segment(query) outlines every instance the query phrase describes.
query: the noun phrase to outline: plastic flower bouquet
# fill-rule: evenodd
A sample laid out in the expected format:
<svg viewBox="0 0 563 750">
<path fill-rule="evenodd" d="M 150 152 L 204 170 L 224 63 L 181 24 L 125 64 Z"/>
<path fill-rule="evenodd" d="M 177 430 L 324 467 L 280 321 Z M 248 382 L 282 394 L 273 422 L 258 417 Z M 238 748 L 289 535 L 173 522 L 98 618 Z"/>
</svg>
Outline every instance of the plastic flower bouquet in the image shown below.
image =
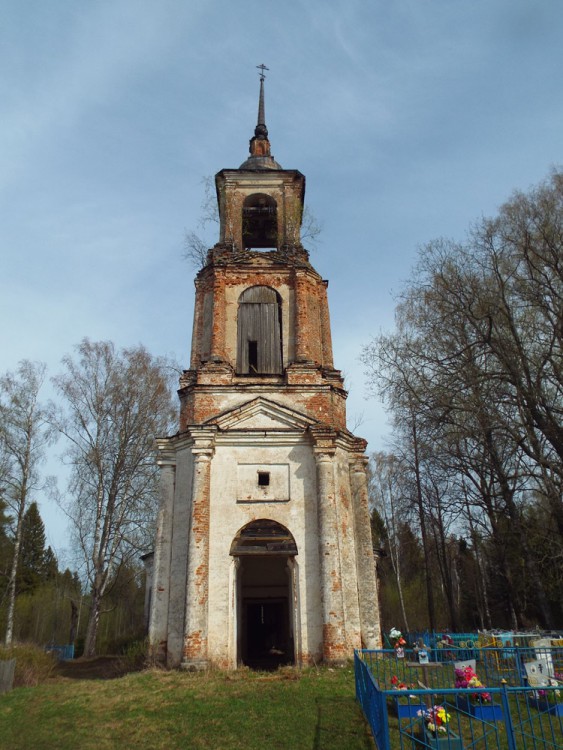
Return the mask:
<svg viewBox="0 0 563 750">
<path fill-rule="evenodd" d="M 404 690 L 415 689 L 415 684 L 408 684 L 402 681 L 395 675 L 393 675 L 390 681 L 392 686 L 394 690 Z"/>
<path fill-rule="evenodd" d="M 406 642 L 402 635 L 401 631 L 395 628 L 392 628 L 389 633 L 389 638 L 392 644 L 395 649 L 403 648 L 406 644 Z"/>
<path fill-rule="evenodd" d="M 537 700 L 543 701 L 549 704 L 557 704 L 561 702 L 561 689 L 549 690 L 543 689 L 539 689 L 534 693 Z M 556 679 L 550 678 L 549 681 L 549 686 L 552 687 L 558 688 L 560 682 Z"/>
<path fill-rule="evenodd" d="M 468 689 L 484 687 L 478 678 L 476 672 L 469 666 L 462 668 L 455 668 L 455 688 Z M 483 691 L 478 693 L 473 693 L 468 696 L 473 703 L 491 703 L 491 695 L 487 692 Z"/>
<path fill-rule="evenodd" d="M 446 733 L 448 732 L 448 724 L 451 718 L 442 705 L 435 705 L 430 708 L 419 711 L 417 715 L 423 719 L 426 729 L 433 734 Z"/>
</svg>

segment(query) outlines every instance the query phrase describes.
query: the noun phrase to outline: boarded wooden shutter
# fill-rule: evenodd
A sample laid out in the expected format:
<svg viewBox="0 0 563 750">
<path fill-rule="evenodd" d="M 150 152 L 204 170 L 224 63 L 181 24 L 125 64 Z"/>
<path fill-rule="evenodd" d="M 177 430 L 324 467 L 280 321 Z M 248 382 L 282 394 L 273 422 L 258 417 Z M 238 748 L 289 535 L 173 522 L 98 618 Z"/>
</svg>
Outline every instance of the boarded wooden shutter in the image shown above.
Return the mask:
<svg viewBox="0 0 563 750">
<path fill-rule="evenodd" d="M 244 290 L 239 299 L 238 322 L 237 357 L 237 372 L 244 374 L 251 374 L 254 370 L 250 368 L 249 355 L 250 342 L 256 342 L 257 355 L 256 370 L 258 374 L 278 374 L 282 372 L 281 337 L 281 322 L 279 296 L 275 290 L 265 286 L 257 286 Z"/>
</svg>

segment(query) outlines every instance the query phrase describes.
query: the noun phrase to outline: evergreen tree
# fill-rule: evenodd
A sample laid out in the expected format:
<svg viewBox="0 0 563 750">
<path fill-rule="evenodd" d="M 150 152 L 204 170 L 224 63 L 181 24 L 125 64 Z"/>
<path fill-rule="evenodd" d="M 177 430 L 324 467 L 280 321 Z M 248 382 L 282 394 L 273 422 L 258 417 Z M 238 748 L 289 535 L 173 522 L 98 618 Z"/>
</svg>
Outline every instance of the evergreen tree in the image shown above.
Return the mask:
<svg viewBox="0 0 563 750">
<path fill-rule="evenodd" d="M 22 527 L 22 538 L 18 571 L 17 586 L 18 594 L 32 591 L 48 580 L 55 577 L 58 571 L 56 558 L 50 547 L 45 548 L 45 528 L 36 502 L 32 502 L 24 515 Z"/>
</svg>

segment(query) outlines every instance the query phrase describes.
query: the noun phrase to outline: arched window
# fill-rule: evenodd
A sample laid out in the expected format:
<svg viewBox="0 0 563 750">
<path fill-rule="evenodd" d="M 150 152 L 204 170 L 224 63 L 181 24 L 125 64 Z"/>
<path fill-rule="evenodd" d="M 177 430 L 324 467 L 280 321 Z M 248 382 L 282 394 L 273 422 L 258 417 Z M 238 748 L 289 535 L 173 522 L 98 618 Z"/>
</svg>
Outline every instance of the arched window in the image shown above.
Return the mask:
<svg viewBox="0 0 563 750">
<path fill-rule="evenodd" d="M 239 298 L 237 344 L 237 373 L 242 374 L 281 374 L 282 370 L 281 325 L 281 303 L 279 295 L 273 288 L 262 286 L 255 286 L 245 290 Z"/>
<path fill-rule="evenodd" d="M 243 243 L 245 248 L 273 248 L 277 247 L 277 203 L 271 196 L 258 193 L 246 197 L 243 204 Z"/>
</svg>

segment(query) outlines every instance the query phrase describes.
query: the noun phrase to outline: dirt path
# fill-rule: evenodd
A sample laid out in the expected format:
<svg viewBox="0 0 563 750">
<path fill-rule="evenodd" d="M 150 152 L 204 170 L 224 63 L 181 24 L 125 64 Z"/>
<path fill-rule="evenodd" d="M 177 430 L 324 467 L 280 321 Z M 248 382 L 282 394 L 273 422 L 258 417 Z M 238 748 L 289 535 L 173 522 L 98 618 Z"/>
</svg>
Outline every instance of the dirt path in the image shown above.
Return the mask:
<svg viewBox="0 0 563 750">
<path fill-rule="evenodd" d="M 56 675 L 61 677 L 80 680 L 109 679 L 114 679 L 122 676 L 131 670 L 130 665 L 126 665 L 125 661 L 116 656 L 100 656 L 89 658 L 80 658 L 68 661 L 63 661 L 58 663 L 56 671 Z"/>
</svg>

